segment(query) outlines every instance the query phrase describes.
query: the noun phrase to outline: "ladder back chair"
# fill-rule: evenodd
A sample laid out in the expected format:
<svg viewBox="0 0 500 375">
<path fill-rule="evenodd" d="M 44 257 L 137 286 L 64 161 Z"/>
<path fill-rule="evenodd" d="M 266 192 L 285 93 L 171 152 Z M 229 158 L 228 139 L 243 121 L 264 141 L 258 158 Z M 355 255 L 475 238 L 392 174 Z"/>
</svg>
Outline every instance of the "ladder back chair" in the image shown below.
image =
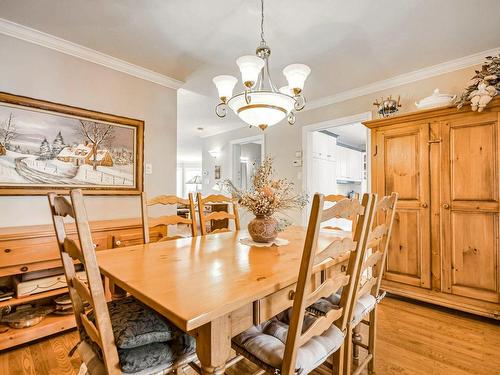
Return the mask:
<svg viewBox="0 0 500 375">
<path fill-rule="evenodd" d="M 71 202 L 62 196 L 52 193 L 48 193 L 48 198 L 58 245 L 75 317 L 81 340 L 76 348 L 86 368 L 87 374 L 96 375 L 112 375 L 125 373 L 164 374 L 173 371 L 195 360 L 194 347 L 194 340 L 180 331 L 153 311 L 132 297 L 107 303 L 105 297 L 104 289 L 98 265 L 87 215 L 81 190 L 72 190 L 70 194 Z M 75 242 L 66 235 L 65 217 L 71 217 L 75 221 L 79 242 Z M 79 262 L 84 266 L 87 282 L 80 281 L 76 276 L 75 262 Z M 85 308 L 85 304 L 90 305 L 90 310 Z M 153 330 L 156 335 L 150 335 Z"/>
<path fill-rule="evenodd" d="M 174 195 L 160 195 L 147 200 L 145 192 L 141 193 L 141 204 L 142 222 L 144 243 L 150 243 L 150 228 L 161 226 L 166 226 L 168 235 L 168 226 L 170 225 L 187 224 L 190 228 L 192 238 L 197 236 L 197 229 L 195 209 L 194 201 L 192 193 L 189 193 L 188 199 L 181 198 Z M 149 217 L 148 208 L 154 206 L 169 206 L 174 205 L 176 206 L 180 204 L 185 205 L 189 207 L 190 218 L 185 218 L 175 214 L 171 215 L 167 215 L 151 218 Z M 181 238 L 184 237 L 179 235 L 173 236 L 168 236 L 160 238 L 158 242 Z"/>
<path fill-rule="evenodd" d="M 225 219 L 234 221 L 235 230 L 240 230 L 240 223 L 237 203 L 233 198 L 217 194 L 213 195 L 209 195 L 203 198 L 200 192 L 197 195 L 198 208 L 201 233 L 203 235 L 210 233 L 213 234 L 231 231 L 229 228 L 224 228 L 212 230 L 209 233 L 206 226 L 207 221 L 218 220 L 223 220 Z M 230 205 L 232 209 L 232 213 L 223 211 L 215 211 L 208 214 L 205 213 L 205 208 L 209 203 L 227 204 L 229 210 Z"/>
<path fill-rule="evenodd" d="M 355 283 L 359 280 L 360 262 L 366 250 L 367 237 L 376 198 L 374 194 L 365 194 L 361 203 L 357 200 L 345 199 L 323 211 L 324 199 L 321 194 L 315 194 L 312 205 L 296 288 L 293 294 L 293 304 L 291 308 L 262 324 L 253 327 L 235 337 L 232 342 L 233 349 L 259 366 L 268 373 L 288 375 L 297 374 L 307 374 L 322 365 L 329 368 L 320 367 L 321 373 L 343 374 L 343 345 L 351 315 L 353 292 L 357 287 Z M 335 217 L 349 218 L 354 216 L 358 218 L 354 237 L 337 238 L 325 248 L 318 251 L 317 244 L 321 223 Z M 343 254 L 349 254 L 347 267 L 332 274 L 313 289 L 310 282 L 314 267 L 324 265 Z M 313 315 L 307 308 L 317 301 L 334 293 L 343 286 L 343 290 L 338 308 L 322 315 Z M 332 365 L 325 361 L 332 356 Z"/>
<path fill-rule="evenodd" d="M 357 366 L 354 374 L 360 374 L 366 367 L 370 374 L 374 372 L 377 314 L 377 308 L 378 304 L 385 296 L 385 292 L 380 290 L 384 270 L 385 270 L 388 249 L 391 237 L 398 199 L 398 194 L 393 192 L 391 195 L 383 197 L 377 204 L 374 215 L 381 224 L 374 227 L 369 234 L 367 248 L 367 254 L 362 263 L 362 270 L 359 293 L 359 302 L 354 318 L 351 323 L 353 327 L 352 330 L 353 358 Z M 362 335 L 360 333 L 361 323 L 368 325 L 368 344 L 364 344 Z M 367 355 L 360 364 L 359 361 L 359 346 L 367 350 Z M 363 319 L 369 314 L 369 320 Z"/>
<path fill-rule="evenodd" d="M 346 199 L 349 197 L 342 195 L 331 194 L 329 195 L 324 196 L 324 201 L 326 202 L 335 203 L 335 204 L 342 200 Z M 344 230 L 343 229 L 337 226 L 325 226 L 324 229 L 340 230 Z M 354 232 L 356 227 L 356 218 L 351 219 L 352 224 L 351 227 L 351 231 Z M 354 199 L 359 200 L 359 193 L 355 193 L 353 197 L 351 198 Z"/>
</svg>

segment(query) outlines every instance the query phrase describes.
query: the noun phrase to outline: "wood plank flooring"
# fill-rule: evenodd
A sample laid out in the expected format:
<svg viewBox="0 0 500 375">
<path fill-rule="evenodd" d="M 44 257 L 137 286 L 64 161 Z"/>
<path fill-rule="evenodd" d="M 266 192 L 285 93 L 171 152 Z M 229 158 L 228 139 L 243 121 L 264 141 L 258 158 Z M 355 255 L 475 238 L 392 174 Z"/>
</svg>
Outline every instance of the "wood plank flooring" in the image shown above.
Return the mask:
<svg viewBox="0 0 500 375">
<path fill-rule="evenodd" d="M 380 305 L 379 314 L 379 331 L 377 352 L 376 375 L 487 375 L 500 374 L 500 322 L 476 317 L 429 305 L 424 305 L 387 297 Z M 77 374 L 80 362 L 76 353 L 73 359 L 66 355 L 78 340 L 76 331 L 46 339 L 31 345 L 0 353 L 0 374 L 19 375 L 29 374 L 48 375 Z M 257 368 L 244 360 L 226 372 L 231 375 L 250 373 Z"/>
</svg>

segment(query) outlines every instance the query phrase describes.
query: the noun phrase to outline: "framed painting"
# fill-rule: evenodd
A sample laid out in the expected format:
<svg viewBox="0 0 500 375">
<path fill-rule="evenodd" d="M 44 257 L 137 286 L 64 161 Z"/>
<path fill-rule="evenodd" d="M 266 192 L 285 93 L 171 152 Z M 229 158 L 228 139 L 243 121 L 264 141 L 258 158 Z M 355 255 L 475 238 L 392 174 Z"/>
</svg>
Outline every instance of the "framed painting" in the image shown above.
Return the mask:
<svg viewBox="0 0 500 375">
<path fill-rule="evenodd" d="M 144 122 L 142 121 L 30 98 L 0 92 L 0 195 L 41 195 L 51 191 L 63 193 L 72 188 L 82 188 L 86 194 L 107 195 L 123 194 L 128 195 L 139 194 L 143 189 L 143 150 Z"/>
</svg>

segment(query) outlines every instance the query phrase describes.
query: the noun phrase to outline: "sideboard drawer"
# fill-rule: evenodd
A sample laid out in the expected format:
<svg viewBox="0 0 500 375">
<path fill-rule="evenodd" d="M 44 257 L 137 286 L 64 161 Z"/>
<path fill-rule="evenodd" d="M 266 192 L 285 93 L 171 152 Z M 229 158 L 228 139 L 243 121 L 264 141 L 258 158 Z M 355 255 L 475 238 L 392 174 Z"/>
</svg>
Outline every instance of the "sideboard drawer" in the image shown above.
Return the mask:
<svg viewBox="0 0 500 375">
<path fill-rule="evenodd" d="M 59 252 L 57 244 L 53 237 L 32 238 L 15 241 L 0 241 L 0 266 L 5 267 L 19 265 L 29 263 L 58 259 L 59 257 Z"/>
</svg>

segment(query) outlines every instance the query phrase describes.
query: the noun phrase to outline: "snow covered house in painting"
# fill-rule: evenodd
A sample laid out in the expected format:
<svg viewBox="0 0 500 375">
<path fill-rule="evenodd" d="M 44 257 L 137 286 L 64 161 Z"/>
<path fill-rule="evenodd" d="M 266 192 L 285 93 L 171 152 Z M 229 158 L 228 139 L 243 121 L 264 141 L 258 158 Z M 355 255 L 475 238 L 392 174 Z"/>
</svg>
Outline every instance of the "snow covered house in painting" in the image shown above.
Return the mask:
<svg viewBox="0 0 500 375">
<path fill-rule="evenodd" d="M 113 160 L 111 155 L 109 151 L 104 149 L 102 150 L 98 150 L 95 159 L 93 149 L 90 145 L 86 144 L 80 144 L 78 145 L 68 146 L 62 149 L 56 158 L 61 161 L 71 163 L 76 166 L 86 165 L 93 165 L 95 160 L 96 165 L 101 166 L 105 166 L 109 167 L 113 166 Z"/>
</svg>

